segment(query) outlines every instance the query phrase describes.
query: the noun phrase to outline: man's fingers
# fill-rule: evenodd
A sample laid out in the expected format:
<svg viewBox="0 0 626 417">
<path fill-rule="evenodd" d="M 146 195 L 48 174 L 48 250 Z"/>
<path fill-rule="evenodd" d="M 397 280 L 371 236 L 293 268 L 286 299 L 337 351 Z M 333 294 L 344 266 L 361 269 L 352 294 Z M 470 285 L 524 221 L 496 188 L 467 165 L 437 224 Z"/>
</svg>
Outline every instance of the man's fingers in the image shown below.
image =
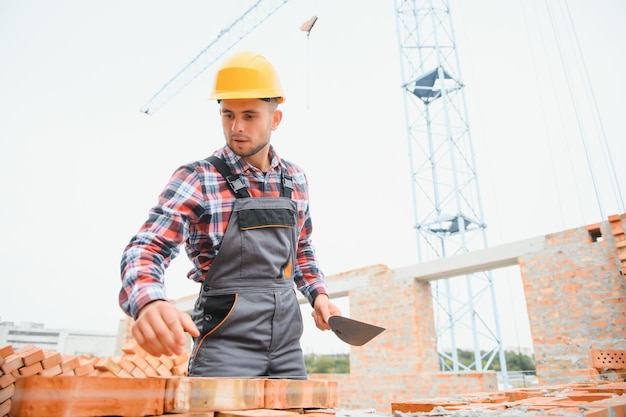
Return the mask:
<svg viewBox="0 0 626 417">
<path fill-rule="evenodd" d="M 150 327 L 135 323 L 135 324 L 132 328 L 132 332 L 133 336 L 140 346 L 148 353 L 153 356 L 160 356 L 164 348 L 161 346 L 159 341 Z"/>
<path fill-rule="evenodd" d="M 183 330 L 190 334 L 190 336 L 195 337 L 193 338 L 197 337 L 201 334 L 200 333 L 197 327 L 189 315 L 185 313 L 181 312 L 181 322 Z M 186 339 L 183 333 L 183 339 L 184 337 L 186 342 Z"/>
<path fill-rule="evenodd" d="M 199 332 L 195 324 L 189 315 L 179 310 L 176 315 L 168 316 L 168 321 L 164 323 L 165 327 L 162 331 L 164 335 L 167 334 L 165 343 L 168 348 L 176 354 L 181 354 L 187 342 L 185 332 L 189 333 L 192 337 L 198 337 Z"/>
<path fill-rule="evenodd" d="M 316 327 L 321 330 L 330 330 L 330 327 L 327 322 L 318 312 L 314 311 L 311 313 L 315 323 Z"/>
<path fill-rule="evenodd" d="M 331 330 L 330 326 L 328 323 L 329 317 L 336 315 L 341 315 L 341 311 L 334 303 L 330 302 L 326 295 L 322 295 L 317 297 L 314 304 L 314 310 L 312 313 L 313 318 L 317 328 L 321 330 Z"/>
<path fill-rule="evenodd" d="M 193 335 L 198 333 L 195 325 L 189 316 L 181 312 L 169 303 L 162 301 L 157 301 L 150 304 L 143 309 L 138 318 L 133 329 L 133 334 L 136 338 L 139 344 L 150 354 L 156 356 L 165 355 L 169 356 L 182 354 L 186 343 L 185 330 Z"/>
<path fill-rule="evenodd" d="M 160 354 L 169 355 L 182 353 L 182 349 L 180 349 L 175 341 L 173 333 L 168 325 L 159 317 L 151 322 L 152 338 L 149 339 L 148 344 L 151 347 Z"/>
</svg>

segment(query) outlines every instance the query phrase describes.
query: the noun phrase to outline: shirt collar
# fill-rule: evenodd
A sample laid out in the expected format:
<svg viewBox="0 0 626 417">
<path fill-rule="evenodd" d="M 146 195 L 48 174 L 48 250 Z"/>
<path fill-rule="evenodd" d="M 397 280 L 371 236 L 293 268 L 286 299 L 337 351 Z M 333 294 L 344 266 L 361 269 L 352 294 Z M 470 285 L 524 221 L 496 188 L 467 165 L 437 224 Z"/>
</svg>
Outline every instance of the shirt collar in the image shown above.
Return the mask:
<svg viewBox="0 0 626 417">
<path fill-rule="evenodd" d="M 215 152 L 215 155 L 221 156 L 232 169 L 234 174 L 244 174 L 253 171 L 260 171 L 255 167 L 254 167 L 245 161 L 231 150 L 228 146 L 224 146 L 222 149 Z M 269 153 L 271 160 L 269 171 L 277 170 L 281 163 L 281 160 L 279 156 L 272 145 L 270 144 Z"/>
</svg>

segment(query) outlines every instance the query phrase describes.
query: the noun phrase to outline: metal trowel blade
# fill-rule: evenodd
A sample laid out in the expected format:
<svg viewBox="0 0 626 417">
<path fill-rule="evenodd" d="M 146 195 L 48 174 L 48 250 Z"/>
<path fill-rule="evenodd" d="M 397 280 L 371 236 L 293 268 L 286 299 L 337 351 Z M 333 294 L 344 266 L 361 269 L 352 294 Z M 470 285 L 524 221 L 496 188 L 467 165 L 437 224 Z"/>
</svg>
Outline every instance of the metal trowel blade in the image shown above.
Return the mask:
<svg viewBox="0 0 626 417">
<path fill-rule="evenodd" d="M 328 321 L 329 324 L 333 332 L 344 342 L 354 346 L 362 346 L 387 329 L 381 327 L 362 322 L 341 316 L 331 316 Z"/>
</svg>

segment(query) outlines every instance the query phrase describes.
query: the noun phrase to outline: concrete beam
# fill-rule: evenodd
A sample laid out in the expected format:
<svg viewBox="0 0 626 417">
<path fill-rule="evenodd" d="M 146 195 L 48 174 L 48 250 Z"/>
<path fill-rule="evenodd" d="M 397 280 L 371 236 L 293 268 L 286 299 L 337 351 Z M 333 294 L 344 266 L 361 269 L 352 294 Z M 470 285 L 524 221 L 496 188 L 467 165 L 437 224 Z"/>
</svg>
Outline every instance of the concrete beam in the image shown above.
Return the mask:
<svg viewBox="0 0 626 417">
<path fill-rule="evenodd" d="M 430 281 L 485 271 L 516 265 L 520 256 L 536 252 L 545 249 L 545 236 L 534 238 L 461 254 L 455 256 L 428 261 L 396 269 L 395 273 L 398 278 L 414 278 L 420 281 Z"/>
</svg>

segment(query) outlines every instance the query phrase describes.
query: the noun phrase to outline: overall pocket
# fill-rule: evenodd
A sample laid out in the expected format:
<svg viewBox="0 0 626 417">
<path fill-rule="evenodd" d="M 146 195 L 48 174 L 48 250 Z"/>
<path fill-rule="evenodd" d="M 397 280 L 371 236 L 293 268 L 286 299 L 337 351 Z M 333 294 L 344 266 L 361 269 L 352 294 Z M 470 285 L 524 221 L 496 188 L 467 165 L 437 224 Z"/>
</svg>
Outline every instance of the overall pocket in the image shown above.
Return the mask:
<svg viewBox="0 0 626 417">
<path fill-rule="evenodd" d="M 202 320 L 202 330 L 201 338 L 217 330 L 227 319 L 233 310 L 237 301 L 238 294 L 225 294 L 221 295 L 209 295 L 206 300 L 204 306 Z"/>
<path fill-rule="evenodd" d="M 240 233 L 241 253 L 241 275 L 273 278 L 278 279 L 292 277 L 295 260 L 295 249 L 292 242 L 296 241 L 296 216 L 294 211 L 288 208 L 254 208 L 238 211 L 238 224 Z"/>
</svg>

